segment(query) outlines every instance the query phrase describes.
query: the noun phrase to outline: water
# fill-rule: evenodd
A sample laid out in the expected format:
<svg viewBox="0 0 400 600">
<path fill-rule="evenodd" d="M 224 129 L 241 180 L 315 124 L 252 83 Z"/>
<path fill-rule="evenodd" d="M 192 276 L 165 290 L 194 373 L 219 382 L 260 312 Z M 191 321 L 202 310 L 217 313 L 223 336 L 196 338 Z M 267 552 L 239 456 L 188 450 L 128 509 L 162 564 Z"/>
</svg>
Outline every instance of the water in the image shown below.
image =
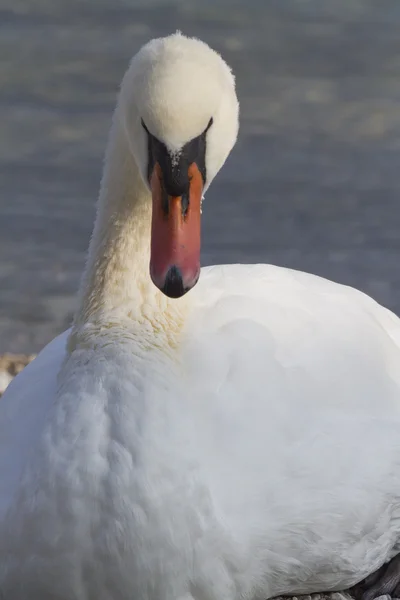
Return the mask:
<svg viewBox="0 0 400 600">
<path fill-rule="evenodd" d="M 219 50 L 235 70 L 241 107 L 240 139 L 230 159 L 206 196 L 204 215 L 203 263 L 263 261 L 303 269 L 361 288 L 392 309 L 400 311 L 400 4 L 398 0 L 236 0 L 0 0 L 0 351 L 36 351 L 69 324 L 91 230 L 106 138 L 118 85 L 132 54 L 149 38 L 179 30 L 200 37 Z"/>
</svg>

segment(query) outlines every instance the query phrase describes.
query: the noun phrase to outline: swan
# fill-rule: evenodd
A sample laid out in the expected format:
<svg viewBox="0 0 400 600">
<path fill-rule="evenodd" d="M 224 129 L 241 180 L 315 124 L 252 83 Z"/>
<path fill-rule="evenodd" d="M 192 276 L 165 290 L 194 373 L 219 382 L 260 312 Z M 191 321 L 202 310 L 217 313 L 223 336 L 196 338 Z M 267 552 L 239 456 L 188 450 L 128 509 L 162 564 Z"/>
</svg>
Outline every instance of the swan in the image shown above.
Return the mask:
<svg viewBox="0 0 400 600">
<path fill-rule="evenodd" d="M 237 138 L 239 109 L 233 74 L 223 59 L 203 42 L 177 34 L 148 42 L 134 57 L 122 81 L 108 143 L 95 223 L 72 328 L 53 340 L 9 386 L 0 402 L 0 592 L 6 600 L 253 600 L 281 595 L 340 590 L 355 586 L 363 600 L 399 591 L 400 511 L 400 323 L 397 317 L 361 292 L 312 275 L 268 265 L 231 265 L 200 268 L 201 198 L 228 156 Z"/>
</svg>

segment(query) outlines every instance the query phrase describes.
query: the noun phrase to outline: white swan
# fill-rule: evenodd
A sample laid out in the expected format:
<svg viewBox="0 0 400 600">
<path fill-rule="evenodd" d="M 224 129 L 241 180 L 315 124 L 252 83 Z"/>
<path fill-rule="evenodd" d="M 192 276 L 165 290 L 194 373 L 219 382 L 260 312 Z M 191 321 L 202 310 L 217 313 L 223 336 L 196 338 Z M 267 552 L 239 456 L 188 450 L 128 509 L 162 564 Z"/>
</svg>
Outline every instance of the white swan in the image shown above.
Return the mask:
<svg viewBox="0 0 400 600">
<path fill-rule="evenodd" d="M 201 42 L 178 34 L 150 42 L 135 56 L 124 79 L 111 130 L 94 231 L 73 329 L 56 338 L 10 385 L 0 403 L 0 590 L 6 600 L 254 600 L 283 594 L 343 589 L 358 582 L 398 554 L 400 533 L 400 320 L 358 291 L 310 275 L 264 265 L 203 268 L 198 285 L 181 299 L 170 299 L 193 287 L 199 274 L 200 204 L 202 194 L 223 164 L 237 137 L 238 107 L 232 74 L 220 56 Z M 366 597 L 380 594 L 375 585 Z"/>
</svg>

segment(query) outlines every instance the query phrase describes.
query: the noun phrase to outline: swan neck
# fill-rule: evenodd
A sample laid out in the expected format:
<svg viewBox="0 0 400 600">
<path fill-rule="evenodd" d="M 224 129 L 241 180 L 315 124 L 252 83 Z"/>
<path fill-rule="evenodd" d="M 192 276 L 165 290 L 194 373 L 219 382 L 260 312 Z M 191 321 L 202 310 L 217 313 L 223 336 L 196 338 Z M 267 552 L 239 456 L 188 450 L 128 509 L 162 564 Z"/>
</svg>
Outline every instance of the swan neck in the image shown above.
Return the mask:
<svg viewBox="0 0 400 600">
<path fill-rule="evenodd" d="M 130 150 L 126 134 L 122 125 L 118 120 L 118 108 L 113 121 L 106 153 L 103 175 L 97 208 L 97 215 L 89 249 L 86 267 L 82 280 L 73 330 L 77 331 L 80 327 L 94 324 L 108 327 L 113 324 L 150 322 L 158 321 L 158 325 L 174 308 L 151 281 L 149 271 L 151 220 L 151 196 L 141 177 L 140 173 Z"/>
</svg>

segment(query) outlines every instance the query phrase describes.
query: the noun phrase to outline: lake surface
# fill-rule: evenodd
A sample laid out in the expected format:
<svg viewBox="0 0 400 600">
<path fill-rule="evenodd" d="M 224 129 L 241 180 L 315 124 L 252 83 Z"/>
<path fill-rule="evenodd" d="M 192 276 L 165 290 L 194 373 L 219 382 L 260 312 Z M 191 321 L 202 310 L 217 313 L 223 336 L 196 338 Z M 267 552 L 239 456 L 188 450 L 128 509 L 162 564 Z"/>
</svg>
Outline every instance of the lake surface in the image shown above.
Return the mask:
<svg viewBox="0 0 400 600">
<path fill-rule="evenodd" d="M 235 71 L 241 107 L 241 129 L 237 146 L 208 193 L 204 206 L 203 263 L 263 261 L 306 270 L 362 289 L 400 314 L 400 0 L 196 0 L 168 1 L 140 0 L 0 0 L 0 351 L 36 351 L 69 324 L 91 230 L 102 165 L 102 158 L 118 85 L 132 55 L 150 38 L 179 30 L 200 37 L 220 51 Z"/>
</svg>

